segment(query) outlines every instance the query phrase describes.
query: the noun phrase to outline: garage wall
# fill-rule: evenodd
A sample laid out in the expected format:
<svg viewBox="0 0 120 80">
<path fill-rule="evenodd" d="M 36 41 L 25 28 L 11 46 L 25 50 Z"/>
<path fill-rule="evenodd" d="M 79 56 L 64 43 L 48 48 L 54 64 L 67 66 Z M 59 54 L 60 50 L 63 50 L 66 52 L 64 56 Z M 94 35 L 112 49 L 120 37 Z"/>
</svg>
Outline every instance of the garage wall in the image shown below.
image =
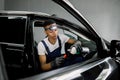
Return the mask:
<svg viewBox="0 0 120 80">
<path fill-rule="evenodd" d="M 120 0 L 69 0 L 73 2 L 73 4 L 76 4 L 76 6 L 79 6 L 79 9 L 81 12 L 89 21 L 95 28 L 98 33 L 104 38 L 110 41 L 113 39 L 120 39 L 120 30 L 119 32 L 120 28 Z M 52 0 L 5 0 L 5 9 L 8 10 L 20 10 L 35 11 L 39 11 L 51 14 L 56 14 L 60 17 L 62 17 L 72 21 L 76 23 L 77 23 L 76 20 L 72 19 L 70 15 L 65 13 L 61 11 L 63 9 L 58 7 L 60 6 L 58 6 L 53 2 L 50 1 Z"/>
<path fill-rule="evenodd" d="M 0 10 L 4 10 L 4 0 L 0 0 Z"/>
</svg>

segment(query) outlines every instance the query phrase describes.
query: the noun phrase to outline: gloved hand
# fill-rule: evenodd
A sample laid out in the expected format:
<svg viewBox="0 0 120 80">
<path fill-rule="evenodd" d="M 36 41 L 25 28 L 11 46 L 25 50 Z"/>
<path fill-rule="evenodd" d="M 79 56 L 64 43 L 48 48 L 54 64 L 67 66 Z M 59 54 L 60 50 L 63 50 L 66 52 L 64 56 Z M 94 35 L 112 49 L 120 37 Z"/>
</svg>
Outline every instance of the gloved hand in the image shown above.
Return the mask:
<svg viewBox="0 0 120 80">
<path fill-rule="evenodd" d="M 51 63 L 52 68 L 56 68 L 62 66 L 62 64 L 63 64 L 65 60 L 64 56 L 59 56 L 61 57 L 58 57 L 53 61 Z"/>
<path fill-rule="evenodd" d="M 81 51 L 82 50 L 81 46 L 81 42 L 80 41 L 76 41 L 70 48 L 69 50 L 71 54 L 79 54 Z"/>
</svg>

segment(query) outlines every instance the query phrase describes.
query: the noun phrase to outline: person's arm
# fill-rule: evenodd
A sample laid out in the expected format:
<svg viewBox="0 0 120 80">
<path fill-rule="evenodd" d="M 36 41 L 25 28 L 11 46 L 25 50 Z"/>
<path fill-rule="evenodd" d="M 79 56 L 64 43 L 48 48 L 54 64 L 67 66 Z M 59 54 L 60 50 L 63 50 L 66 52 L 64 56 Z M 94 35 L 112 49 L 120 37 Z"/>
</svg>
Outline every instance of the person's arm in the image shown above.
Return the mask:
<svg viewBox="0 0 120 80">
<path fill-rule="evenodd" d="M 43 71 L 47 71 L 53 69 L 60 67 L 63 63 L 65 59 L 64 60 L 64 56 L 57 57 L 56 59 L 48 63 L 46 63 L 46 56 L 44 55 L 39 55 L 39 59 L 41 64 L 41 68 Z"/>
<path fill-rule="evenodd" d="M 41 63 L 41 69 L 44 71 L 50 70 L 52 67 L 51 68 L 51 63 L 46 63 L 46 55 L 39 55 L 40 65 Z"/>
</svg>

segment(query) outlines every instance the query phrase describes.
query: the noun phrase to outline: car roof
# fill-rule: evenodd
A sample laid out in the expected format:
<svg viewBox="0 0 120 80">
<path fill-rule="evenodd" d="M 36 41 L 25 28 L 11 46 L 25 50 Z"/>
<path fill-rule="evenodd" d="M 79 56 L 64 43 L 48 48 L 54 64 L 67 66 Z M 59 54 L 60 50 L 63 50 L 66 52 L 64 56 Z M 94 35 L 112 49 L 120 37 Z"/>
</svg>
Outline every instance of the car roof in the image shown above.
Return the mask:
<svg viewBox="0 0 120 80">
<path fill-rule="evenodd" d="M 10 11 L 0 10 L 0 14 L 4 14 L 8 15 L 6 14 L 13 15 L 29 15 L 30 14 L 37 15 L 50 16 L 52 15 L 46 13 L 40 12 L 28 11 Z"/>
</svg>

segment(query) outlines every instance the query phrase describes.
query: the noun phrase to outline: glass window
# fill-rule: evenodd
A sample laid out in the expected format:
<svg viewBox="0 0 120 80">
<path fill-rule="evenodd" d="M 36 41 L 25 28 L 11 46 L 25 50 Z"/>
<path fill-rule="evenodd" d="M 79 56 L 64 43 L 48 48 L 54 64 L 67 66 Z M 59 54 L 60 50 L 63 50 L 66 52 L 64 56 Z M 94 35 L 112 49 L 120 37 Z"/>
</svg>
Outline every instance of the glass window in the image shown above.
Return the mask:
<svg viewBox="0 0 120 80">
<path fill-rule="evenodd" d="M 11 16 L 13 17 L 4 16 L 6 17 L 0 17 L 0 42 L 9 43 L 24 44 L 25 29 L 26 23 L 26 17 L 23 17 L 19 16 L 21 17 L 15 16 Z"/>
</svg>

